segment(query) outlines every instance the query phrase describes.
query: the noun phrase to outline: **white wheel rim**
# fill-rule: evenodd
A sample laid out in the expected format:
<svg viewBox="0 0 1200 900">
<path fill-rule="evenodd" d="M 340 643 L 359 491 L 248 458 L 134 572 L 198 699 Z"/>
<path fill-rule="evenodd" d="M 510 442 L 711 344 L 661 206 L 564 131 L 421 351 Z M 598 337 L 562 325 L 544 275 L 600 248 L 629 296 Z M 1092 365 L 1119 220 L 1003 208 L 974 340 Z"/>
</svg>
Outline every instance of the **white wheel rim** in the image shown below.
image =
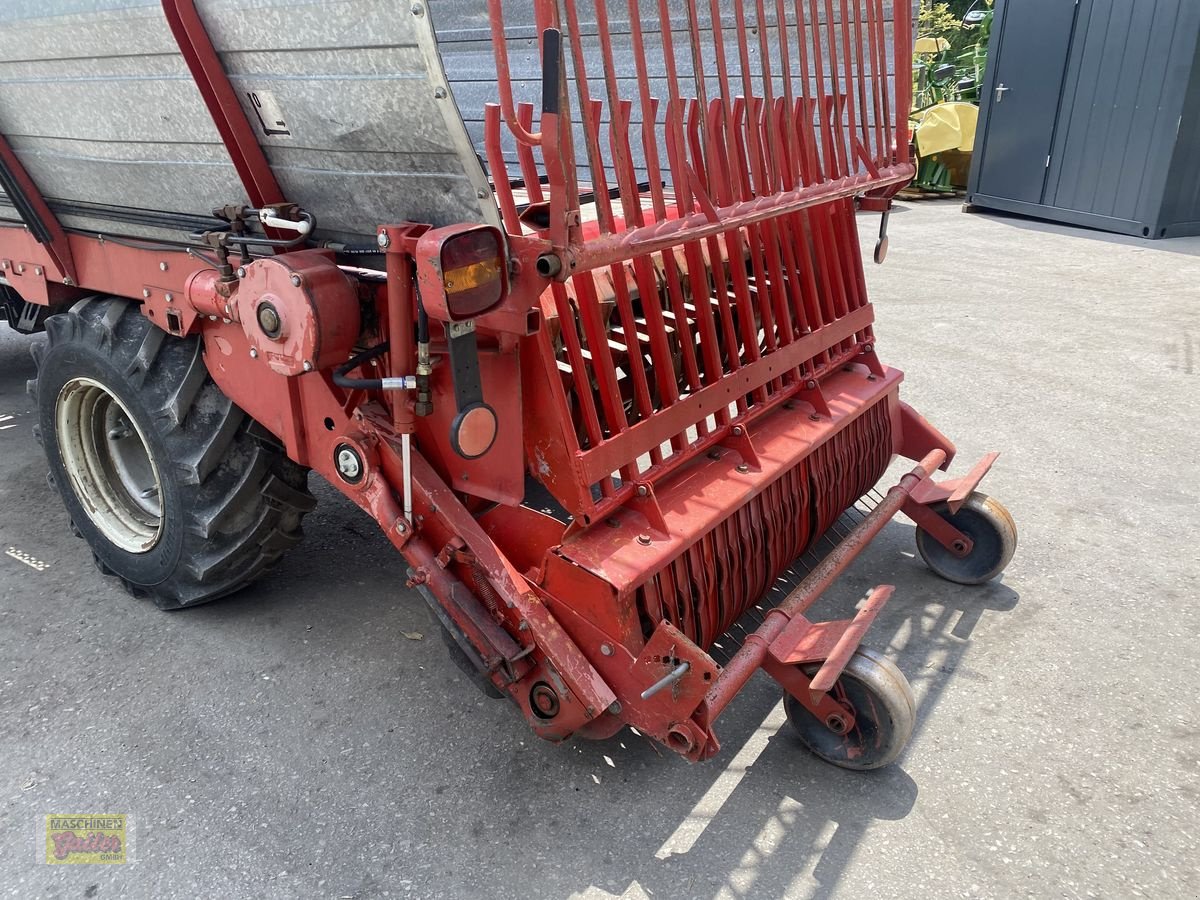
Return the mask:
<svg viewBox="0 0 1200 900">
<path fill-rule="evenodd" d="M 97 381 L 83 377 L 70 380 L 60 391 L 56 406 L 56 432 L 61 460 L 76 496 L 91 521 L 111 543 L 130 553 L 139 554 L 150 551 L 161 537 L 163 526 L 160 476 L 141 429 L 118 398 Z"/>
</svg>

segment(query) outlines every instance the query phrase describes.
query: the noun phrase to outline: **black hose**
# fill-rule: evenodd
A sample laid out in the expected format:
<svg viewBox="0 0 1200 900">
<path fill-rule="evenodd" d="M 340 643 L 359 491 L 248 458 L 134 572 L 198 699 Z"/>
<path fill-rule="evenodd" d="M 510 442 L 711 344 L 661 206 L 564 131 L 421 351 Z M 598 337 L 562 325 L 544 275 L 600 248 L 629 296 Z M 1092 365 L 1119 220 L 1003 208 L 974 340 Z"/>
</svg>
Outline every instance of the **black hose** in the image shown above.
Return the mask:
<svg viewBox="0 0 1200 900">
<path fill-rule="evenodd" d="M 374 390 L 383 390 L 383 382 L 382 378 L 368 379 L 348 378 L 347 374 L 353 369 L 381 356 L 389 350 L 389 343 L 385 342 L 353 357 L 346 363 L 334 370 L 333 379 L 334 384 L 340 387 L 355 389 Z"/>
</svg>

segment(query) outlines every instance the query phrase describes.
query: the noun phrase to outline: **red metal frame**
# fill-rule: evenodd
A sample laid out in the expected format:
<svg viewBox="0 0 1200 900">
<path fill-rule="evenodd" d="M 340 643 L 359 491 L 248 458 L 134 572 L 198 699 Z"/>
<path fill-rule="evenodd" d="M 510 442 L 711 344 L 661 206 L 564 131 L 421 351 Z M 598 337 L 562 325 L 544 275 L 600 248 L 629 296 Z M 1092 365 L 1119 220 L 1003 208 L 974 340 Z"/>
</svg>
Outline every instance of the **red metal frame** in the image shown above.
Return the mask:
<svg viewBox="0 0 1200 900">
<path fill-rule="evenodd" d="M 190 256 L 57 231 L 45 246 L 20 229 L 0 229 L 0 259 L 71 279 L 12 280 L 22 297 L 61 308 L 85 290 L 139 299 L 149 319 L 176 336 L 200 335 L 209 371 L 226 395 L 282 440 L 291 458 L 316 470 L 377 520 L 448 627 L 542 737 L 604 736 L 629 723 L 694 761 L 718 752 L 714 721 L 760 668 L 836 731 L 853 728 L 855 715 L 830 692 L 892 588 L 880 585 L 853 619 L 815 624 L 803 614 L 897 512 L 903 511 L 956 554 L 970 552 L 971 542 L 931 507 L 959 508 L 991 465 L 989 456 L 961 480 L 932 481 L 954 456 L 953 444 L 898 399 L 900 373 L 879 363 L 854 219 L 854 196 L 885 198 L 912 175 L 904 117 L 911 32 L 907 4 L 895 4 L 896 97 L 875 88 L 887 80 L 882 0 L 848 0 L 836 21 L 829 0 L 737 0 L 732 28 L 705 34 L 696 2 L 679 22 L 666 0 L 630 2 L 636 96 L 622 98 L 604 0 L 534 1 L 547 75 L 536 131 L 533 104 L 514 97 L 501 3 L 489 0 L 501 102 L 485 111 L 485 145 L 508 238 L 510 289 L 502 302 L 474 321 L 480 371 L 501 431 L 493 449 L 475 461 L 458 457 L 447 437 L 456 406 L 447 339 L 436 319 L 426 348 L 413 339 L 419 309 L 444 310 L 440 244 L 460 231 L 402 222 L 380 224 L 387 282 L 358 279 L 328 251 L 302 250 L 242 261 L 235 279 Z M 192 1 L 163 0 L 167 18 L 254 207 L 285 200 Z M 921 462 L 752 633 L 723 668 L 708 651 L 775 577 L 881 476 L 896 453 Z M 421 378 L 419 390 L 338 387 L 332 372 L 361 348 L 387 343 L 387 356 L 361 365 L 360 377 Z M 522 502 L 527 474 L 541 483 L 573 518 L 566 522 Z M 274 339 L 258 327 L 257 307 L 268 297 L 287 327 Z M 654 41 L 662 50 L 667 97 L 652 97 L 649 74 Z M 583 8 L 597 17 L 599 55 L 582 46 Z M 362 460 L 362 478 L 344 478 L 335 459 L 347 447 Z M 711 39 L 715 71 L 689 71 L 707 57 L 703 41 Z M 522 181 L 529 208 L 521 212 L 509 165 Z M 19 162 L 0 138 L 0 155 L 19 174 Z M 583 164 L 575 159 L 575 123 L 581 126 Z M 25 177 L 38 210 L 50 211 Z"/>
<path fill-rule="evenodd" d="M 193 0 L 162 0 L 162 6 L 171 30 L 247 193 L 251 205 L 258 208 L 284 202 L 285 198 L 251 124 L 239 100 Z"/>
</svg>

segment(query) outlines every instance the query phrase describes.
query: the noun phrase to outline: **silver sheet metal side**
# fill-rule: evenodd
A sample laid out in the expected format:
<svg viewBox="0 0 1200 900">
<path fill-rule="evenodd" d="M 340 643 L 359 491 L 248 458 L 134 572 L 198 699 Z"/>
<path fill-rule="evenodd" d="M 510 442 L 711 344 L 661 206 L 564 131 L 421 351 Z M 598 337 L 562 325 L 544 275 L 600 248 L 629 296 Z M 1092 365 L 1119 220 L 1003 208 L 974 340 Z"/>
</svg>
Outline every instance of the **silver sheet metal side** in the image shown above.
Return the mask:
<svg viewBox="0 0 1200 900">
<path fill-rule="evenodd" d="M 287 198 L 316 214 L 322 237 L 352 241 L 372 237 L 380 223 L 409 220 L 432 223 L 498 221 L 495 202 L 443 72 L 429 15 L 421 4 L 379 0 L 200 0 L 196 4 Z M 216 206 L 247 198 L 174 41 L 158 0 L 8 0 L 0 5 L 0 127 L 45 195 L 53 200 L 203 216 Z M 65 214 L 64 224 L 117 234 L 148 234 L 147 226 Z"/>
</svg>

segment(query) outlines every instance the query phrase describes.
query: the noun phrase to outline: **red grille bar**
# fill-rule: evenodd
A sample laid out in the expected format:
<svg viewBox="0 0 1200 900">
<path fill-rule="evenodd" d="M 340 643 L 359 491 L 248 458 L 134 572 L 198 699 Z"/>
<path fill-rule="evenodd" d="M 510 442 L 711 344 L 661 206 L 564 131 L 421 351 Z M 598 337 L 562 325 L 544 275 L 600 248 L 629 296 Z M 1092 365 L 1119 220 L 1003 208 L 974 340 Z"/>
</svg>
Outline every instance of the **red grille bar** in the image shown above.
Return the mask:
<svg viewBox="0 0 1200 900">
<path fill-rule="evenodd" d="M 873 338 L 854 217 L 853 196 L 896 188 L 911 177 L 906 132 L 900 140 L 890 112 L 904 108 L 911 39 L 908 4 L 896 4 L 894 23 L 880 0 L 536 0 L 533 14 L 543 51 L 542 117 L 534 133 L 532 98 L 515 98 L 501 2 L 489 0 L 501 102 L 486 109 L 485 146 L 502 213 L 510 233 L 538 233 L 551 243 L 561 274 L 542 304 L 552 338 L 537 345 L 541 366 L 564 386 L 566 426 L 559 437 L 577 460 L 578 490 L 559 500 L 584 519 L 626 499 L 636 484 L 654 482 L 712 443 L 861 352 Z"/>
</svg>

